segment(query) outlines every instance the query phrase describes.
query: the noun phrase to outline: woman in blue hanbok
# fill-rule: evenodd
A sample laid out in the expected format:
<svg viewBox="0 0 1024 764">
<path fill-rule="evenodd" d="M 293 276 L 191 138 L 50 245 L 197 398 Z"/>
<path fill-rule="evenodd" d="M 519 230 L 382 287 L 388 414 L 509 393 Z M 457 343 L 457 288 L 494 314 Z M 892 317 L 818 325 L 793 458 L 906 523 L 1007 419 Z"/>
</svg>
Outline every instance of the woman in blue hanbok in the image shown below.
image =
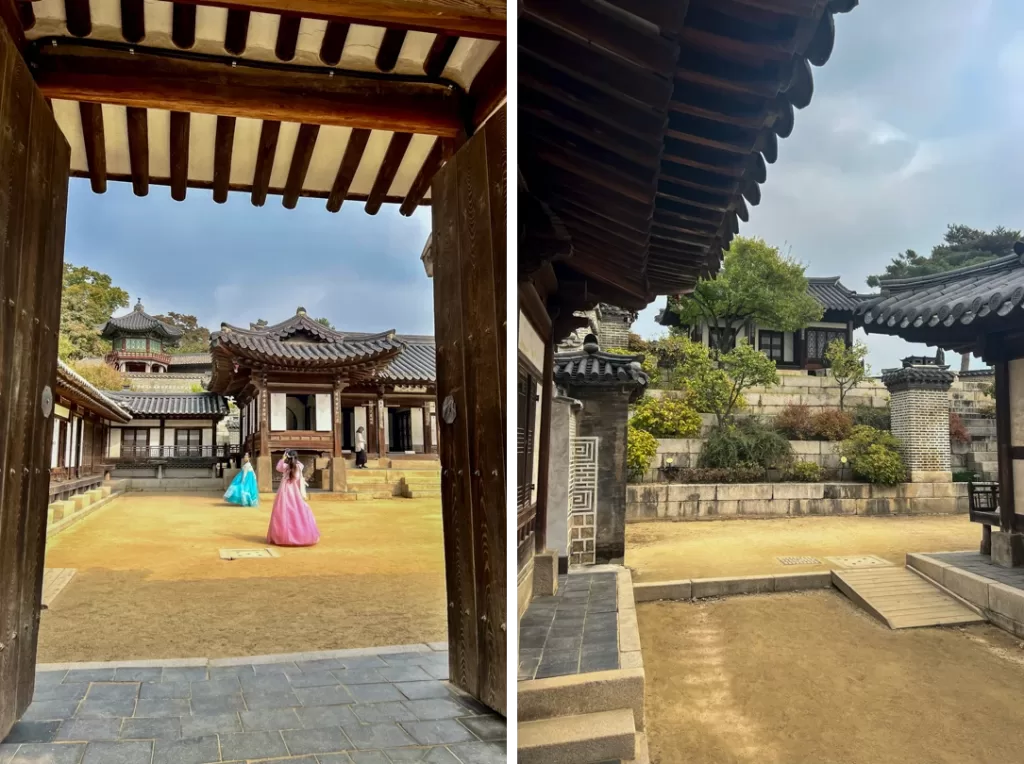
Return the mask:
<svg viewBox="0 0 1024 764">
<path fill-rule="evenodd" d="M 235 477 L 224 495 L 225 500 L 230 503 L 247 507 L 257 506 L 259 502 L 259 492 L 255 473 L 250 463 L 250 458 L 248 452 L 243 456 L 241 472 Z"/>
</svg>

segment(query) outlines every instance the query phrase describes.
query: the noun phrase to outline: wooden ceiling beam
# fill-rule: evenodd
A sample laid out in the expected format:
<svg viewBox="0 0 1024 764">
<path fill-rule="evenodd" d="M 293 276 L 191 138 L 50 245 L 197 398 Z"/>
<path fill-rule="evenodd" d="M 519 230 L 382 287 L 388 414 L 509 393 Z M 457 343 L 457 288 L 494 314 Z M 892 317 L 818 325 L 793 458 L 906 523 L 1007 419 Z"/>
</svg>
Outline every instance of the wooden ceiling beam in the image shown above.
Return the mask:
<svg viewBox="0 0 1024 764">
<path fill-rule="evenodd" d="M 230 53 L 237 56 L 242 55 L 246 48 L 248 31 L 251 12 L 247 10 L 232 9 L 228 11 L 224 47 Z"/>
<path fill-rule="evenodd" d="M 472 114 L 470 118 L 474 131 L 490 116 L 506 96 L 507 88 L 507 49 L 506 42 L 502 41 L 487 60 L 471 84 L 469 96 L 472 101 Z"/>
<path fill-rule="evenodd" d="M 190 114 L 186 112 L 172 111 L 170 115 L 170 154 L 171 176 L 171 197 L 176 201 L 182 201 L 186 198 L 188 178 L 190 123 Z"/>
<path fill-rule="evenodd" d="M 96 193 L 104 193 L 106 189 L 106 160 L 104 136 L 104 127 L 101 104 L 79 103 L 87 163 L 92 190 Z"/>
<path fill-rule="evenodd" d="M 126 109 L 129 156 L 133 191 L 138 196 L 144 196 L 148 194 L 150 180 L 149 171 L 148 113 L 146 109 L 132 108 Z"/>
<path fill-rule="evenodd" d="M 436 140 L 419 171 L 405 199 L 401 204 L 400 213 L 404 216 L 410 216 L 420 204 L 428 190 L 436 173 L 443 164 L 443 152 L 442 141 Z"/>
<path fill-rule="evenodd" d="M 387 29 L 380 44 L 375 61 L 376 67 L 382 72 L 391 72 L 396 65 L 406 38 L 406 31 L 401 29 Z"/>
<path fill-rule="evenodd" d="M 175 0 L 182 3 L 223 7 L 229 9 L 281 14 L 288 13 L 304 17 L 401 29 L 450 34 L 487 39 L 503 39 L 506 35 L 507 13 L 505 0 Z"/>
<path fill-rule="evenodd" d="M 437 33 L 424 62 L 424 71 L 427 76 L 435 78 L 440 77 L 446 67 L 459 38 L 443 33 Z"/>
<path fill-rule="evenodd" d="M 196 27 L 196 6 L 175 2 L 172 6 L 172 41 L 179 49 L 190 49 L 195 45 Z"/>
<path fill-rule="evenodd" d="M 266 120 L 262 124 L 252 187 L 251 200 L 253 205 L 259 207 L 265 204 L 271 177 L 281 125 L 280 121 Z"/>
<path fill-rule="evenodd" d="M 349 188 L 363 156 L 370 134 L 370 130 L 364 129 L 353 129 L 350 134 L 343 157 L 326 204 L 327 209 L 332 212 L 338 212 L 348 195 Z"/>
<path fill-rule="evenodd" d="M 213 181 L 214 183 L 213 198 L 216 203 L 223 203 L 227 201 L 230 183 L 231 162 L 236 121 L 234 117 L 218 116 L 216 125 Z"/>
<path fill-rule="evenodd" d="M 378 212 L 403 160 L 412 137 L 409 133 L 396 133 L 392 135 L 384 157 L 379 168 L 368 199 L 365 205 L 365 212 L 373 216 Z"/>
<path fill-rule="evenodd" d="M 283 199 L 283 206 L 288 209 L 294 209 L 305 180 L 320 129 L 319 125 L 302 124 L 300 128 L 294 149 L 285 188 L 285 193 Z"/>
<path fill-rule="evenodd" d="M 142 41 L 145 35 L 144 0 L 120 0 L 122 35 L 126 41 L 135 44 Z"/>
<path fill-rule="evenodd" d="M 79 37 L 86 37 L 92 32 L 92 24 L 89 0 L 64 0 L 66 23 L 67 30 L 72 36 Z"/>
<path fill-rule="evenodd" d="M 153 52 L 127 51 L 67 45 L 39 47 L 33 60 L 35 81 L 47 97 L 69 100 L 282 121 L 408 132 L 453 137 L 464 132 L 460 95 L 451 87 L 430 83 L 394 81 L 350 75 L 322 76 L 317 74 L 285 72 L 218 62 L 186 60 Z"/>
<path fill-rule="evenodd" d="M 301 22 L 301 17 L 294 15 L 282 15 L 280 19 L 277 39 L 275 45 L 275 54 L 279 60 L 289 62 L 293 60 L 296 54 L 298 38 Z"/>
<path fill-rule="evenodd" d="M 343 22 L 331 21 L 326 29 L 319 54 L 320 61 L 329 66 L 336 66 L 340 61 L 350 28 L 350 24 Z"/>
</svg>

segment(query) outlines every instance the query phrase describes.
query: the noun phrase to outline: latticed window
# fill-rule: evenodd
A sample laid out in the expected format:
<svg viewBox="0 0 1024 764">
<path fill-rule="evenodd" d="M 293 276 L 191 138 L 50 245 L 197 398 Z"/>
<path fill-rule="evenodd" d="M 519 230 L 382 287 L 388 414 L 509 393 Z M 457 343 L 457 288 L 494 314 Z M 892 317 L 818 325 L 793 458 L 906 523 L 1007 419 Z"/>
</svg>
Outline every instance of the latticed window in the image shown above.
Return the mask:
<svg viewBox="0 0 1024 764">
<path fill-rule="evenodd" d="M 808 329 L 806 332 L 806 354 L 808 360 L 823 361 L 825 357 L 825 352 L 829 344 L 837 339 L 841 340 L 846 343 L 847 336 L 845 330 Z"/>
<path fill-rule="evenodd" d="M 776 331 L 760 330 L 758 333 L 759 350 L 772 360 L 778 362 L 784 362 L 784 333 Z"/>
<path fill-rule="evenodd" d="M 149 456 L 149 429 L 122 429 L 122 443 L 121 452 L 123 457 L 145 457 Z"/>
<path fill-rule="evenodd" d="M 143 352 L 147 350 L 147 340 L 144 338 L 125 338 L 125 349 L 129 351 L 141 351 Z"/>
<path fill-rule="evenodd" d="M 534 432 L 536 424 L 537 402 L 536 381 L 528 371 L 520 367 L 518 373 L 517 402 L 517 504 L 519 509 L 523 509 L 531 504 L 533 485 L 534 449 Z"/>
<path fill-rule="evenodd" d="M 202 429 L 177 429 L 175 433 L 176 456 L 202 456 Z"/>
</svg>

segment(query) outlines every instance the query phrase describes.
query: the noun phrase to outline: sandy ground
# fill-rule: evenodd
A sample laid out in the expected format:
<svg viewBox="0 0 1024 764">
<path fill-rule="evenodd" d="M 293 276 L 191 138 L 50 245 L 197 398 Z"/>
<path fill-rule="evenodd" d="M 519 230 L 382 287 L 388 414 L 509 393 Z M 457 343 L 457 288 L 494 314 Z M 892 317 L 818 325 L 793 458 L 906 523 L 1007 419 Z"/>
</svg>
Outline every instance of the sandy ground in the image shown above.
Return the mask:
<svg viewBox="0 0 1024 764">
<path fill-rule="evenodd" d="M 445 582 L 440 500 L 424 499 L 312 503 L 322 538 L 317 546 L 304 549 L 279 549 L 280 559 L 219 560 L 219 548 L 263 548 L 272 503 L 255 508 L 232 507 L 216 496 L 133 494 L 119 499 L 47 542 L 46 567 L 77 568 L 78 574 L 42 617 L 39 662 L 188 657 L 221 657 L 441 641 L 446 639 Z"/>
<path fill-rule="evenodd" d="M 648 730 L 653 764 L 908 764 L 962 764 L 1019 761 L 1021 757 L 1021 689 L 1024 685 L 1024 646 L 996 627 L 934 628 L 894 632 L 855 608 L 837 592 L 815 592 L 728 598 L 697 603 L 650 603 L 637 606 L 646 672 Z"/>
<path fill-rule="evenodd" d="M 626 565 L 632 569 L 634 581 L 651 581 L 822 570 L 832 567 L 823 558 L 830 556 L 875 555 L 902 565 L 907 552 L 927 552 L 977 550 L 981 534 L 980 526 L 970 523 L 966 515 L 949 516 L 879 517 L 818 517 L 690 522 L 653 522 L 629 524 L 626 528 Z M 809 556 L 818 558 L 824 564 L 816 566 L 783 566 L 777 556 Z"/>
</svg>

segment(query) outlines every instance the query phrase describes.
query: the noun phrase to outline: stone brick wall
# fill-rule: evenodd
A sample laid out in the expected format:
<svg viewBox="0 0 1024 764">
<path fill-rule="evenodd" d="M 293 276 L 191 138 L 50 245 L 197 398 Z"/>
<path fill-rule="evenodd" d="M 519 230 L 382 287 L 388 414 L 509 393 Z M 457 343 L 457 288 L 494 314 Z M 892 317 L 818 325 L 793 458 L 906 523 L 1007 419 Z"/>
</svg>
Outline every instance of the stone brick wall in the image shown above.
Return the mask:
<svg viewBox="0 0 1024 764">
<path fill-rule="evenodd" d="M 930 472 L 949 471 L 951 467 L 949 429 L 949 397 L 944 390 L 906 390 L 893 393 L 891 403 L 891 427 L 893 434 L 900 439 L 900 451 L 908 470 Z"/>
<path fill-rule="evenodd" d="M 661 469 L 668 465 L 670 458 L 672 466 L 682 469 L 697 467 L 699 454 L 704 441 L 698 437 L 686 439 L 659 439 L 657 452 L 642 482 L 647 483 L 659 482 L 664 480 Z M 836 443 L 823 441 L 789 441 L 796 460 L 815 463 L 827 470 L 837 470 L 841 465 Z"/>
<path fill-rule="evenodd" d="M 755 517 L 762 518 L 796 516 L 834 515 L 869 516 L 966 513 L 968 509 L 967 483 L 907 483 L 894 486 L 882 486 L 854 483 L 766 483 L 762 484 L 676 484 L 629 485 L 627 495 L 627 523 L 657 520 L 689 521 Z"/>
<path fill-rule="evenodd" d="M 628 345 L 628 337 L 630 328 L 636 314 L 603 304 L 598 306 L 596 313 L 598 328 L 598 343 L 603 350 L 618 349 L 626 349 Z"/>
</svg>

